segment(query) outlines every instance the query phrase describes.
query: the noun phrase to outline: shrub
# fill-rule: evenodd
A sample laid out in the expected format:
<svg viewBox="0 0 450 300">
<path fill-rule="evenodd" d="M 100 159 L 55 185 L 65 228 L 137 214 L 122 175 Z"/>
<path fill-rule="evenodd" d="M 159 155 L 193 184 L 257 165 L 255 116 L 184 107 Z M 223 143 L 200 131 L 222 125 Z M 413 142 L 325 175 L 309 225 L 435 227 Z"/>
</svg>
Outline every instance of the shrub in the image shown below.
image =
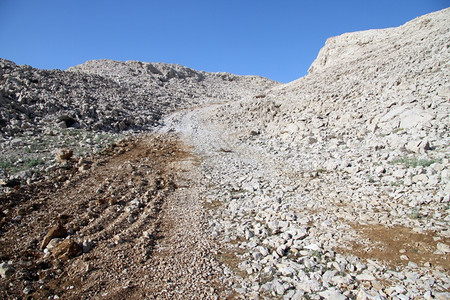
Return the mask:
<svg viewBox="0 0 450 300">
<path fill-rule="evenodd" d="M 419 159 L 415 157 L 410 158 L 406 157 L 402 157 L 404 158 L 398 158 L 393 160 L 388 163 L 393 164 L 402 164 L 407 167 L 419 167 L 417 166 L 427 167 L 434 163 L 438 162 L 437 160 L 433 159 Z"/>
</svg>

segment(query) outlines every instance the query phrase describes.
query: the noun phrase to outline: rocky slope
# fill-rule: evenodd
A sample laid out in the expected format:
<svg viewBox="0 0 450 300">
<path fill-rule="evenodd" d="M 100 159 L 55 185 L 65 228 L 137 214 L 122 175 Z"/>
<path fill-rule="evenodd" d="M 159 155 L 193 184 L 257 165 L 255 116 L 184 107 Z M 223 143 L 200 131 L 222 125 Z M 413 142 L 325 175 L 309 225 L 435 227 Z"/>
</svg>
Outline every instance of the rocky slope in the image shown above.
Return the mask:
<svg viewBox="0 0 450 300">
<path fill-rule="evenodd" d="M 3 136 L 9 136 L 29 130 L 37 130 L 44 126 L 77 127 L 93 130 L 110 130 L 121 131 L 127 129 L 148 129 L 154 127 L 162 116 L 174 110 L 216 101 L 236 100 L 246 95 L 251 95 L 275 84 L 275 82 L 256 76 L 237 76 L 232 74 L 199 72 L 182 66 L 159 63 L 145 63 L 133 61 L 119 62 L 106 60 L 90 61 L 82 65 L 70 68 L 66 71 L 54 70 L 39 70 L 26 66 L 18 66 L 8 60 L 0 60 L 1 111 L 0 120 Z"/>
<path fill-rule="evenodd" d="M 435 133 L 436 138 L 435 142 L 440 143 L 437 138 L 448 132 L 449 66 L 449 43 L 448 9 L 412 21 L 398 28 L 350 33 L 329 39 L 310 68 L 309 75 L 286 85 L 280 85 L 268 91 L 266 97 L 256 101 L 252 99 L 241 103 L 231 103 L 223 110 L 235 113 L 237 117 L 245 119 L 242 127 L 253 126 L 251 130 L 264 132 L 267 136 L 291 139 L 295 142 L 304 142 L 305 137 L 314 136 L 318 139 L 326 139 L 325 134 L 337 136 L 365 137 L 369 134 L 391 134 L 393 130 L 403 129 L 405 137 L 415 137 Z"/>
<path fill-rule="evenodd" d="M 150 258 L 161 263 L 151 269 L 163 275 L 151 277 L 150 284 L 125 272 L 120 276 L 152 289 L 137 289 L 137 293 L 158 295 L 163 298 L 192 297 L 201 290 L 205 298 L 223 297 L 233 292 L 239 298 L 333 299 L 448 299 L 450 287 L 450 215 L 449 135 L 450 113 L 450 8 L 415 19 L 397 28 L 350 33 L 329 39 L 306 76 L 288 84 L 280 85 L 260 77 L 244 77 L 223 73 L 205 73 L 174 65 L 134 62 L 92 61 L 65 71 L 41 71 L 2 60 L 2 115 L 3 129 L 2 150 L 10 154 L 25 145 L 33 152 L 32 133 L 55 127 L 82 127 L 52 130 L 61 139 L 76 131 L 89 147 L 106 138 L 94 130 L 147 129 L 157 124 L 161 137 L 173 131 L 184 149 L 190 149 L 193 159 L 187 162 L 184 157 L 167 163 L 189 167 L 177 173 L 181 178 L 172 196 L 161 202 L 164 228 L 168 231 L 156 243 L 156 254 Z M 115 185 L 124 190 L 123 201 L 93 206 L 94 212 L 105 217 L 134 205 L 124 185 L 112 178 L 103 183 L 99 197 L 114 195 Z M 13 203 L 4 213 L 3 228 L 22 221 L 22 215 L 39 214 L 39 209 L 7 197 L 20 197 L 20 190 L 4 195 L 4 203 Z M 95 240 L 106 226 L 89 220 L 78 231 Z M 137 211 L 132 215 L 142 221 L 134 235 L 140 238 L 151 220 Z M 82 262 L 79 257 L 52 269 L 54 276 Z M 53 193 L 76 195 L 71 178 L 65 178 L 63 191 Z M 204 269 L 221 280 L 204 289 Z M 78 166 L 70 171 L 95 184 Z M 100 264 L 96 253 L 107 248 L 107 243 L 91 252 L 90 257 Z M 27 263 L 11 261 L 9 270 L 15 266 L 20 271 Z M 10 243 L 18 233 L 12 229 L 5 233 Z M 24 234 L 22 247 L 28 247 L 33 238 Z M 130 179 L 140 175 L 130 162 Z M 69 238 L 81 241 L 83 237 L 76 231 Z M 184 228 L 192 223 L 196 238 Z M 50 226 L 34 219 L 37 229 Z M 190 256 L 199 261 L 186 268 Z M 111 166 L 125 163 L 111 158 Z M 122 244 L 134 258 L 135 250 Z M 48 170 L 62 172 L 57 164 Z M 92 196 L 86 190 L 83 204 Z M 146 270 L 136 268 L 140 277 Z M 38 288 L 38 283 L 32 282 L 29 287 Z M 67 295 L 81 295 L 71 290 Z M 53 94 L 62 95 L 57 102 Z M 2 257 L 14 257 L 10 252 Z M 97 290 L 90 296 L 101 295 Z M 45 237 L 41 231 L 38 241 Z"/>
<path fill-rule="evenodd" d="M 448 297 L 449 281 L 449 215 L 450 191 L 449 174 L 450 74 L 449 27 L 450 8 L 415 19 L 397 28 L 351 33 L 329 39 L 310 69 L 310 74 L 289 84 L 277 86 L 256 97 L 214 108 L 200 123 L 210 124 L 210 132 L 226 123 L 228 136 L 222 136 L 226 143 L 228 164 L 235 166 L 228 174 L 222 170 L 209 176 L 224 187 L 222 205 L 219 214 L 225 220 L 216 226 L 216 232 L 224 231 L 247 240 L 237 244 L 246 251 L 241 269 L 251 275 L 240 291 L 255 295 L 266 291 L 279 296 L 300 297 L 304 295 L 329 298 L 356 297 L 360 299 L 383 297 L 402 299 Z M 353 256 L 368 259 L 369 264 L 357 268 L 360 261 Z M 243 174 L 236 166 L 246 169 Z M 433 285 L 426 283 L 432 277 Z"/>
<path fill-rule="evenodd" d="M 257 93 L 277 83 L 259 76 L 239 76 L 226 73 L 210 73 L 191 69 L 177 65 L 158 63 L 145 63 L 133 61 L 121 62 L 106 60 L 90 61 L 65 71 L 55 70 L 40 70 L 25 66 L 19 66 L 10 61 L 0 59 L 0 148 L 4 152 L 0 161 L 0 181 L 36 179 L 37 173 L 51 166 L 54 161 L 52 151 L 64 147 L 70 147 L 77 155 L 99 151 L 112 141 L 116 140 L 125 134 L 130 134 L 141 131 L 150 131 L 160 124 L 161 117 L 173 111 L 214 102 L 223 102 L 235 100 Z M 31 165 L 32 170 L 27 172 Z"/>
</svg>

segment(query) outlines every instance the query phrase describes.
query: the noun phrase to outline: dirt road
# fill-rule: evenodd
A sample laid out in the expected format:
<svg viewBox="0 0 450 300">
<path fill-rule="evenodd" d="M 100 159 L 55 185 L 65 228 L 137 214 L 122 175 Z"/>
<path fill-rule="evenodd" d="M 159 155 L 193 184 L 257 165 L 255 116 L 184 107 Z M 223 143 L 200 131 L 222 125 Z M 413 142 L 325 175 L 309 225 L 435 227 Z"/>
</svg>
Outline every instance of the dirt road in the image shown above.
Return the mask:
<svg viewBox="0 0 450 300">
<path fill-rule="evenodd" d="M 197 186 L 199 175 L 197 159 L 189 151 L 174 135 L 166 134 L 126 140 L 116 145 L 103 155 L 78 161 L 74 159 L 64 162 L 56 174 L 51 174 L 49 179 L 29 186 L 19 187 L 14 192 L 1 196 L 0 261 L 10 262 L 2 268 L 12 275 L 0 279 L 0 298 L 67 299 L 87 299 L 94 298 L 117 299 L 138 299 L 149 298 L 168 299 L 195 298 L 212 299 L 225 296 L 218 264 L 212 256 L 213 246 L 204 229 L 205 224 L 201 202 L 202 187 Z M 57 224 L 61 224 L 63 229 L 59 239 L 54 239 L 44 248 L 41 244 L 48 231 Z"/>
</svg>

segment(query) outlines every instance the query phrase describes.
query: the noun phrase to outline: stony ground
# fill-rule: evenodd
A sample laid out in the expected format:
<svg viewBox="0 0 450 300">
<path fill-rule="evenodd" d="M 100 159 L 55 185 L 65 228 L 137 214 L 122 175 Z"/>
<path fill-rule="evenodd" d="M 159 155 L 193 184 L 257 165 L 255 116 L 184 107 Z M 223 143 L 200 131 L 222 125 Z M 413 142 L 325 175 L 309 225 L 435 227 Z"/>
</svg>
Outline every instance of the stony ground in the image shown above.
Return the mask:
<svg viewBox="0 0 450 300">
<path fill-rule="evenodd" d="M 139 138 L 129 138 L 93 157 L 61 159 L 56 169 L 47 178 L 11 190 L 2 196 L 1 250 L 2 270 L 5 278 L 1 280 L 3 297 L 32 298 L 132 298 L 183 299 L 187 297 L 211 299 L 224 298 L 239 298 L 342 299 L 348 298 L 369 299 L 379 297 L 410 299 L 425 297 L 446 299 L 449 286 L 448 238 L 442 234 L 446 224 L 432 224 L 441 230 L 420 230 L 421 217 L 404 213 L 390 213 L 392 209 L 376 209 L 380 204 L 376 199 L 362 198 L 357 203 L 345 201 L 350 177 L 345 173 L 338 186 L 334 174 L 325 171 L 295 172 L 288 159 L 284 164 L 271 153 L 248 142 L 243 142 L 228 134 L 225 127 L 210 123 L 220 104 L 172 114 L 156 134 Z M 389 204 L 396 211 L 406 209 L 391 197 Z M 382 192 L 384 188 L 395 190 L 392 186 L 377 186 L 381 199 L 387 199 Z M 376 218 L 390 212 L 388 225 Z M 417 228 L 404 225 L 405 219 L 418 224 Z M 54 229 L 60 223 L 63 229 Z"/>
<path fill-rule="evenodd" d="M 133 62 L 94 61 L 63 71 L 43 71 L 1 60 L 0 163 L 0 289 L 2 298 L 215 299 L 450 299 L 450 134 L 450 85 L 449 9 L 415 19 L 397 28 L 351 33 L 329 39 L 305 77 L 282 86 L 261 77 L 202 72 L 175 65 Z"/>
<path fill-rule="evenodd" d="M 169 299 L 190 297 L 211 298 L 215 295 L 225 296 L 231 291 L 226 287 L 217 261 L 212 254 L 214 248 L 204 229 L 206 220 L 202 211 L 200 197 L 203 188 L 197 188 L 198 160 L 173 135 L 157 136 L 125 139 L 101 155 L 78 161 L 74 159 L 64 160 L 52 178 L 21 187 L 2 196 L 1 203 L 2 213 L 0 255 L 2 261 L 12 263 L 2 265 L 2 276 L 8 274 L 7 280 L 1 279 L 1 298 L 12 298 L 55 299 L 59 297 L 70 299 L 104 298 L 109 299 L 137 299 L 148 298 Z"/>
<path fill-rule="evenodd" d="M 177 113 L 168 118 L 164 131 L 177 131 L 184 142 L 192 145 L 194 153 L 200 158 L 205 185 L 209 186 L 205 199 L 210 216 L 209 231 L 216 242 L 224 247 L 221 259 L 227 267 L 224 271 L 239 275 L 239 282 L 232 287 L 246 298 L 269 297 L 292 299 L 344 299 L 348 298 L 371 299 L 382 297 L 396 299 L 435 298 L 446 299 L 450 285 L 448 270 L 450 265 L 449 254 L 448 222 L 440 218 L 446 213 L 448 200 L 438 197 L 436 203 L 429 201 L 429 213 L 425 214 L 422 208 L 411 207 L 404 193 L 411 195 L 422 186 L 400 187 L 395 185 L 359 180 L 355 170 L 306 170 L 295 164 L 297 157 L 285 149 L 277 154 L 270 148 L 265 148 L 251 140 L 239 141 L 228 129 L 212 121 L 220 106 L 210 106 L 193 111 Z M 449 161 L 442 164 L 434 163 L 430 170 L 443 168 Z M 408 166 L 414 170 L 424 166 Z M 399 166 L 404 173 L 407 167 Z"/>
</svg>

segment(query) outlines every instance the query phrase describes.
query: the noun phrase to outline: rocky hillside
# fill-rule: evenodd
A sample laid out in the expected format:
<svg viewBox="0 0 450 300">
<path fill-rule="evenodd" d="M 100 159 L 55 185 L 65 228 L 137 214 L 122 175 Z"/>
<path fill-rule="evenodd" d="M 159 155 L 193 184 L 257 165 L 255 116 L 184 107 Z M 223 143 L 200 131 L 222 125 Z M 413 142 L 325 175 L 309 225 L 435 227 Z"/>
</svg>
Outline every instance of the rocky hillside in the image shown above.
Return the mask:
<svg viewBox="0 0 450 300">
<path fill-rule="evenodd" d="M 264 98 L 237 103 L 231 103 L 224 110 L 244 119 L 242 130 L 252 123 L 252 131 L 264 132 L 267 136 L 286 139 L 301 143 L 305 142 L 311 137 L 320 141 L 343 137 L 356 138 L 365 138 L 368 134 L 387 135 L 385 139 L 389 145 L 398 146 L 409 139 L 427 137 L 437 145 L 442 144 L 442 137 L 448 133 L 450 87 L 449 83 L 450 55 L 449 47 L 450 27 L 448 21 L 450 11 L 448 9 L 415 19 L 397 28 L 350 33 L 328 39 L 325 46 L 321 51 L 309 70 L 309 75 L 288 84 L 275 87 L 268 91 Z M 395 130 L 398 134 L 390 136 Z"/>
<path fill-rule="evenodd" d="M 35 69 L 0 60 L 1 173 L 13 173 L 32 165 L 39 170 L 14 176 L 0 174 L 2 189 L 0 213 L 1 296 L 61 296 L 69 299 L 109 297 L 113 299 L 157 297 L 170 299 L 196 298 L 200 293 L 207 299 L 229 298 L 262 299 L 448 299 L 450 286 L 450 36 L 450 8 L 417 18 L 397 28 L 350 33 L 328 39 L 305 77 L 284 85 L 260 77 L 201 72 L 177 65 L 101 60 L 88 62 L 65 71 Z M 130 133 L 156 131 L 158 135 L 124 140 L 91 157 L 74 148 L 95 149 L 121 137 L 117 132 Z M 36 245 L 52 237 L 50 227 L 65 222 L 64 241 L 54 237 L 49 247 Z M 78 244 L 78 251 L 62 261 L 56 248 Z M 85 284 L 101 279 L 107 291 Z M 57 162 L 47 153 L 60 148 L 70 148 L 56 152 Z"/>
<path fill-rule="evenodd" d="M 70 148 L 78 155 L 100 151 L 111 142 L 120 138 L 125 134 L 154 130 L 161 123 L 161 117 L 177 110 L 211 103 L 235 101 L 247 96 L 256 94 L 278 83 L 268 79 L 256 76 L 239 76 L 226 73 L 210 73 L 191 69 L 177 65 L 158 63 L 145 63 L 134 61 L 121 62 L 108 60 L 89 61 L 66 71 L 56 70 L 41 70 L 26 66 L 19 66 L 8 60 L 0 59 L 0 148 L 3 152 L 0 161 L 0 180 L 9 181 L 36 179 L 37 174 L 54 163 L 54 151 L 60 148 Z"/>
<path fill-rule="evenodd" d="M 211 102 L 236 100 L 245 95 L 251 95 L 274 85 L 273 81 L 255 76 L 238 76 L 226 73 L 211 73 L 196 71 L 182 66 L 159 63 L 143 63 L 134 61 L 120 62 L 106 60 L 90 61 L 82 65 L 70 68 L 66 71 L 54 70 L 40 70 L 25 66 L 19 66 L 7 60 L 0 60 L 0 123 L 2 127 L 1 136 L 13 136 L 28 130 L 36 130 L 55 126 L 64 128 L 69 127 L 113 131 L 149 129 L 157 125 L 162 115 L 180 109 Z"/>
<path fill-rule="evenodd" d="M 224 147 L 226 165 L 235 166 L 228 174 L 224 166 L 211 176 L 218 186 L 224 186 L 221 196 L 227 198 L 227 189 L 232 191 L 231 199 L 223 204 L 218 214 L 228 217 L 215 228 L 247 239 L 237 245 L 247 251 L 240 269 L 251 275 L 241 289 L 251 295 L 267 291 L 280 297 L 317 294 L 327 299 L 385 299 L 448 298 L 448 292 L 450 197 L 450 43 L 450 8 L 420 17 L 397 28 L 350 33 L 329 39 L 306 76 L 288 84 L 276 86 L 257 96 L 218 107 L 208 112 L 204 120 L 211 128 L 225 126 L 229 135 Z M 367 259 L 368 265 L 353 273 L 347 271 L 356 257 Z M 264 248 L 277 249 L 273 255 L 257 251 Z M 336 250 L 345 256 L 324 259 L 324 255 L 333 255 Z M 308 230 L 307 237 L 295 237 L 298 230 Z M 347 274 L 342 284 L 340 272 Z M 433 285 L 425 281 L 433 277 Z M 266 228 L 274 230 L 267 235 Z"/>
<path fill-rule="evenodd" d="M 450 8 L 412 20 L 397 28 L 350 33 L 329 39 L 310 68 L 308 75 L 288 84 L 276 86 L 259 97 L 231 103 L 219 109 L 216 115 L 218 122 L 228 123 L 242 139 L 251 138 L 254 143 L 279 148 L 281 153 L 287 149 L 301 161 L 302 168 L 312 170 L 334 170 L 338 168 L 357 167 L 364 161 L 394 160 L 413 153 L 417 156 L 431 156 L 438 161 L 446 161 L 448 156 L 450 113 L 450 53 L 449 49 L 450 29 L 448 21 Z M 312 160 L 299 159 L 316 151 L 318 156 Z"/>
</svg>

